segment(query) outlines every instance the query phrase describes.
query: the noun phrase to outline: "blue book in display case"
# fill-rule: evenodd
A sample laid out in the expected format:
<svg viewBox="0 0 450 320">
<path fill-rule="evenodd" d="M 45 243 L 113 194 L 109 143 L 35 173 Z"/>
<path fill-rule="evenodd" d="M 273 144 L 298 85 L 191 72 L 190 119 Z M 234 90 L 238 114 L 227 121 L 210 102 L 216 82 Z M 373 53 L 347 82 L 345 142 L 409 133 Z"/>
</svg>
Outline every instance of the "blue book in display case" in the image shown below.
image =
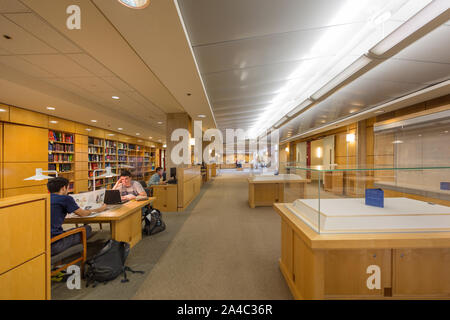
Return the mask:
<svg viewBox="0 0 450 320">
<path fill-rule="evenodd" d="M 366 189 L 365 192 L 365 204 L 371 206 L 379 207 L 383 208 L 384 206 L 384 191 L 381 189 L 378 188 L 374 189 Z"/>
</svg>

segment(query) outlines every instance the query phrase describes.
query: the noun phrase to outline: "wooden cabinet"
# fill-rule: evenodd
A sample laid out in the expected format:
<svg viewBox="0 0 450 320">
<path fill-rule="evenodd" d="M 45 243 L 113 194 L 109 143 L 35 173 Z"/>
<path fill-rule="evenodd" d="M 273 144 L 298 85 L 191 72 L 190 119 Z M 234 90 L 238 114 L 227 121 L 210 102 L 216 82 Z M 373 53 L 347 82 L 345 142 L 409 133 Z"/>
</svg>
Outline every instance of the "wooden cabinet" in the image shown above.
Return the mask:
<svg viewBox="0 0 450 320">
<path fill-rule="evenodd" d="M 0 201 L 0 299 L 50 299 L 50 200 L 48 194 L 35 195 L 31 194 L 5 198 Z"/>
<path fill-rule="evenodd" d="M 200 191 L 202 181 L 200 166 L 191 166 L 193 167 L 181 168 L 177 168 L 178 190 L 178 211 L 183 211 L 196 197 Z"/>
<path fill-rule="evenodd" d="M 152 187 L 153 191 L 153 197 L 156 198 L 153 205 L 155 208 L 163 212 L 177 212 L 177 185 L 173 184 L 174 185 L 166 185 L 154 186 Z"/>
<path fill-rule="evenodd" d="M 279 262 L 282 273 L 295 299 L 388 299 L 397 298 L 404 299 L 433 298 L 450 299 L 450 234 L 445 232 L 435 233 L 394 233 L 372 234 L 317 234 L 282 204 L 275 204 L 274 208 L 281 217 L 281 256 Z M 374 273 L 378 272 L 379 287 L 369 287 L 367 282 L 374 283 L 369 279 Z"/>
</svg>

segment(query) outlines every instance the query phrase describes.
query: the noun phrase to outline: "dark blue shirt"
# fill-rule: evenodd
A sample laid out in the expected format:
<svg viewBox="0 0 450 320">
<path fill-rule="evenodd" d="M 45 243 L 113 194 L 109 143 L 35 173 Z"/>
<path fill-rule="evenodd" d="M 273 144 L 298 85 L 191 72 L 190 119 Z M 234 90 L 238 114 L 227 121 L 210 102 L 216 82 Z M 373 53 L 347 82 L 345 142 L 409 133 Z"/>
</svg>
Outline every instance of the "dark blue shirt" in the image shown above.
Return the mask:
<svg viewBox="0 0 450 320">
<path fill-rule="evenodd" d="M 65 195 L 53 194 L 53 192 L 50 196 L 51 208 L 51 238 L 64 232 L 62 226 L 62 225 L 67 214 L 76 211 L 79 207 L 71 196 Z"/>
</svg>

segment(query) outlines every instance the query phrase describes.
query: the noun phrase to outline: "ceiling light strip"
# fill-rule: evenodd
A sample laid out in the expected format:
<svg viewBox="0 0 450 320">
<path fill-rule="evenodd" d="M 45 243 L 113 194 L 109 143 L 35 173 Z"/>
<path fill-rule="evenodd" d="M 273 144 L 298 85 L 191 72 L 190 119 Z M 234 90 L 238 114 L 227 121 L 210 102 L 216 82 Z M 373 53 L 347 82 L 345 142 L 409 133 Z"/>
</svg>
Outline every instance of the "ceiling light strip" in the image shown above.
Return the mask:
<svg viewBox="0 0 450 320">
<path fill-rule="evenodd" d="M 392 56 L 410 44 L 431 31 L 449 20 L 450 18 L 449 0 L 434 0 L 408 20 L 401 25 L 371 49 L 370 53 L 379 57 L 388 57 Z"/>
<path fill-rule="evenodd" d="M 331 130 L 332 127 L 342 125 L 346 122 L 353 122 L 363 120 L 368 118 L 367 115 L 372 114 L 379 110 L 389 109 L 390 107 L 394 107 L 396 109 L 388 110 L 386 111 L 388 112 L 411 105 L 412 104 L 418 103 L 441 96 L 447 93 L 450 88 L 450 80 L 445 81 L 410 94 L 369 109 L 352 115 L 348 117 L 334 121 L 322 126 L 315 128 L 280 141 L 280 143 L 284 143 L 296 140 L 324 131 Z M 418 102 L 417 98 L 421 96 L 423 96 Z"/>
</svg>

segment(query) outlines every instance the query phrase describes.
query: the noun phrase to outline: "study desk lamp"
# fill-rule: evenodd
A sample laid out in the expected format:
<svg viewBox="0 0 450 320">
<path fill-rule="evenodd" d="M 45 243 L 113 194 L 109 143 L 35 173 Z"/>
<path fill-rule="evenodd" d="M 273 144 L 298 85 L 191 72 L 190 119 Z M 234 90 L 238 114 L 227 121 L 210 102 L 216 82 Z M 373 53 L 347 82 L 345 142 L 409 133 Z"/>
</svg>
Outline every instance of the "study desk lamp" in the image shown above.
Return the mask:
<svg viewBox="0 0 450 320">
<path fill-rule="evenodd" d="M 36 173 L 35 175 L 24 179 L 25 180 L 41 181 L 42 180 L 51 179 L 55 177 L 45 175 L 42 173 L 54 173 L 58 178 L 58 172 L 55 170 L 45 170 L 45 171 L 41 168 L 36 168 Z"/>
</svg>

